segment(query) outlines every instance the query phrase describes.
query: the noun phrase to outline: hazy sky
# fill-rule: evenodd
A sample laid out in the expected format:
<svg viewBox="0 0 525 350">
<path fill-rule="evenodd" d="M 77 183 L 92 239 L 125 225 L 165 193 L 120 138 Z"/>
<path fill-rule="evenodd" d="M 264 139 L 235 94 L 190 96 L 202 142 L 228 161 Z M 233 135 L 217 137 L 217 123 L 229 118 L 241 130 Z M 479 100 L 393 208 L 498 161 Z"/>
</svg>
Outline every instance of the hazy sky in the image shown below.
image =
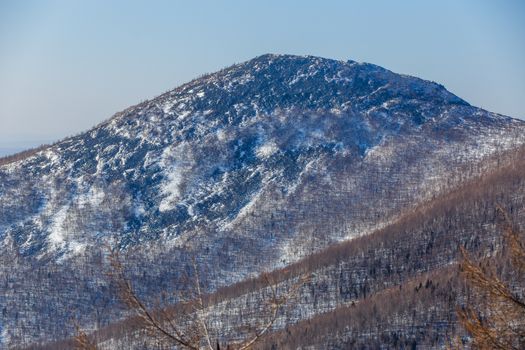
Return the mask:
<svg viewBox="0 0 525 350">
<path fill-rule="evenodd" d="M 87 129 L 126 107 L 175 87 L 199 75 L 266 53 L 310 54 L 323 57 L 371 62 L 400 73 L 405 73 L 442 83 L 451 91 L 473 104 L 495 112 L 525 119 L 525 0 L 513 0 L 367 1 L 270 1 L 82 1 L 68 0 L 60 1 L 0 0 L 0 149 L 28 147 L 37 143 L 53 141 Z"/>
</svg>

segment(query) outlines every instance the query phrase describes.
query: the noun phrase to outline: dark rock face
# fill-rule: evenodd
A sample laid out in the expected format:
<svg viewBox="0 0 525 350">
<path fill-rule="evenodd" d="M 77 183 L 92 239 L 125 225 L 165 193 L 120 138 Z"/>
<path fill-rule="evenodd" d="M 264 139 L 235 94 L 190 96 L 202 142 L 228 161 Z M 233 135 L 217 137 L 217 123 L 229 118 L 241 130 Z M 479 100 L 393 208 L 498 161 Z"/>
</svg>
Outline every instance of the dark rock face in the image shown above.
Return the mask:
<svg viewBox="0 0 525 350">
<path fill-rule="evenodd" d="M 185 264 L 189 256 L 196 256 L 200 264 L 215 267 L 209 274 L 209 288 L 213 289 L 289 263 L 336 242 L 365 234 L 388 223 L 399 213 L 483 171 L 482 159 L 525 142 L 523 122 L 475 108 L 437 84 L 412 77 L 399 75 L 375 65 L 287 55 L 265 55 L 193 81 L 149 101 L 133 106 L 85 133 L 57 143 L 25 159 L 0 166 L 0 239 L 4 240 L 3 255 L 16 253 L 20 257 L 5 268 L 18 277 L 23 263 L 30 270 L 51 268 L 59 281 L 69 268 L 97 260 L 102 242 L 110 240 L 123 248 L 162 245 L 148 250 L 150 258 L 163 256 L 163 266 L 156 266 L 149 282 L 167 279 L 166 271 Z M 27 341 L 43 336 L 51 338 L 64 336 L 43 326 L 38 329 L 34 326 L 51 314 L 50 310 L 34 313 L 29 301 L 41 297 L 53 299 L 48 306 L 60 308 L 55 299 L 72 298 L 72 308 L 82 308 L 80 300 L 91 300 L 104 282 L 93 284 L 91 275 L 74 276 L 91 287 L 76 286 L 74 292 L 46 285 L 25 298 L 0 288 L 5 303 L 18 305 L 1 323 L 4 341 Z M 20 340 L 20 317 L 28 327 L 27 339 Z M 64 312 L 56 312 L 54 324 L 64 323 Z M 31 289 L 30 280 L 21 284 Z"/>
</svg>

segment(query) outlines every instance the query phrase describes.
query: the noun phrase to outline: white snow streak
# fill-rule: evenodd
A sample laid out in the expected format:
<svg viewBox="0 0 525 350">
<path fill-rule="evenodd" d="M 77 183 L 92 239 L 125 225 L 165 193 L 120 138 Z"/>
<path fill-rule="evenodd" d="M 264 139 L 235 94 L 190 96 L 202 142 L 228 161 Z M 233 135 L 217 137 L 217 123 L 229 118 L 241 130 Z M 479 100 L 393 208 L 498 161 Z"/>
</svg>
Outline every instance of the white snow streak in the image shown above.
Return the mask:
<svg viewBox="0 0 525 350">
<path fill-rule="evenodd" d="M 256 154 L 258 158 L 262 159 L 267 158 L 279 151 L 279 149 L 275 142 L 271 141 L 271 142 L 266 143 L 261 146 L 256 150 Z"/>
<path fill-rule="evenodd" d="M 183 175 L 181 169 L 177 167 L 173 167 L 167 176 L 167 181 L 163 184 L 162 188 L 162 192 L 165 196 L 160 203 L 159 207 L 159 211 L 164 212 L 172 209 L 181 196 L 180 190 L 180 186 L 183 179 Z"/>
<path fill-rule="evenodd" d="M 64 245 L 66 233 L 63 227 L 64 222 L 67 216 L 68 207 L 64 206 L 54 215 L 53 222 L 50 229 L 50 233 L 48 237 L 49 241 L 54 248 L 58 248 Z"/>
</svg>

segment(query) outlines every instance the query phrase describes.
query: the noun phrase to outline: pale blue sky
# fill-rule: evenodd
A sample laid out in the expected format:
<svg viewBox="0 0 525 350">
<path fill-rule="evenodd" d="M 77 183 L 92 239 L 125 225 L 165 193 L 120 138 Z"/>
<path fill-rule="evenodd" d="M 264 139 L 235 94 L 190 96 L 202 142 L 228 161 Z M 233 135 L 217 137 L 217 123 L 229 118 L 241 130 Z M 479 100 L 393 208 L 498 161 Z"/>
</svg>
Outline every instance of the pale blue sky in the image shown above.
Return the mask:
<svg viewBox="0 0 525 350">
<path fill-rule="evenodd" d="M 62 1 L 0 0 L 0 154 L 7 149 L 28 147 L 40 142 L 49 142 L 87 129 L 125 107 L 155 96 L 197 76 L 266 53 L 308 54 L 338 59 L 349 59 L 374 63 L 397 72 L 414 75 L 442 83 L 451 91 L 473 104 L 495 112 L 525 118 L 525 0 L 486 0 L 394 1 L 390 0 L 334 1 L 120 1 Z"/>
</svg>

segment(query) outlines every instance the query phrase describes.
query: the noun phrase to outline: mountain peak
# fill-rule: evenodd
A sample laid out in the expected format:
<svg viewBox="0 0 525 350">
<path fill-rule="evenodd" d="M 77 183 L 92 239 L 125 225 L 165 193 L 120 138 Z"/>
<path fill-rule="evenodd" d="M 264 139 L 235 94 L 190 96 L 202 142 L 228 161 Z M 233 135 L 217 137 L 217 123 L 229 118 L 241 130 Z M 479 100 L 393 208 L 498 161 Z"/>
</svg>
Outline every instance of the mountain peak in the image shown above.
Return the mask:
<svg viewBox="0 0 525 350">
<path fill-rule="evenodd" d="M 362 113 L 382 111 L 393 115 L 397 107 L 405 109 L 407 102 L 415 114 L 420 114 L 429 108 L 435 111 L 424 113 L 431 114 L 446 106 L 468 106 L 468 103 L 448 91 L 441 85 L 410 76 L 397 74 L 376 65 L 351 61 L 341 61 L 312 56 L 303 56 L 283 54 L 264 54 L 248 61 L 231 66 L 219 71 L 194 80 L 154 99 L 153 103 L 162 109 L 165 114 L 185 117 L 192 114 L 197 110 L 206 111 L 211 117 L 216 116 L 234 118 L 241 111 L 243 116 L 261 113 L 269 114 L 275 110 L 292 108 L 305 110 L 332 109 L 346 110 L 351 109 Z"/>
<path fill-rule="evenodd" d="M 28 161 L 19 162 L 22 167 L 67 177 L 77 187 L 87 173 L 89 183 L 76 190 L 84 196 L 91 196 L 89 188 L 99 188 L 98 181 L 114 183 L 116 179 L 134 188 L 132 203 L 148 200 L 138 211 L 148 214 L 131 216 L 125 225 L 129 240 L 139 240 L 145 226 L 150 235 L 177 235 L 200 220 L 227 223 L 237 216 L 244 205 L 243 199 L 226 204 L 208 203 L 214 178 L 245 171 L 245 167 L 270 174 L 270 160 L 293 158 L 293 162 L 310 158 L 317 152 L 351 155 L 360 159 L 374 153 L 389 138 L 414 136 L 427 133 L 429 138 L 435 138 L 434 133 L 450 132 L 449 141 L 467 132 L 450 131 L 460 126 L 476 129 L 508 124 L 508 119 L 472 107 L 439 84 L 408 76 L 397 74 L 373 64 L 340 61 L 312 56 L 266 54 L 194 80 L 158 97 L 127 109 L 88 132 L 58 143 L 35 155 Z M 62 215 L 60 211 L 70 204 L 64 203 L 45 213 L 41 213 L 37 202 L 34 215 L 43 215 L 45 220 Z M 287 178 L 300 177 L 302 164 L 292 171 L 283 163 L 276 172 Z M 247 185 L 252 192 L 262 185 L 260 178 L 258 184 Z M 43 191 L 34 198 L 46 198 L 51 195 Z M 223 150 L 211 159 L 212 150 Z M 204 189 L 198 187 L 205 183 L 211 187 Z M 60 242 L 51 246 L 61 248 Z"/>
</svg>

